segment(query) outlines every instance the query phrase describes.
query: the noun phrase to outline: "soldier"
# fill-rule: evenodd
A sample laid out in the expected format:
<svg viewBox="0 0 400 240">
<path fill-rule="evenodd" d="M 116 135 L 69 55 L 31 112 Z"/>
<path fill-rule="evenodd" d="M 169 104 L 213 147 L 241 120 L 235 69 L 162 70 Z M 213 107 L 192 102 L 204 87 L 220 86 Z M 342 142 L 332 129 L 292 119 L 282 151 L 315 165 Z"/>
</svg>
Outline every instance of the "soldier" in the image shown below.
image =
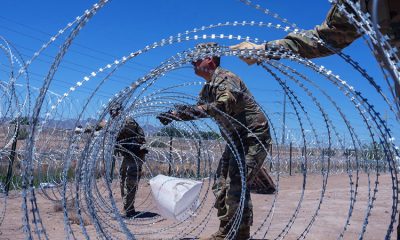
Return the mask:
<svg viewBox="0 0 400 240">
<path fill-rule="evenodd" d="M 268 48 L 282 47 L 300 55 L 305 58 L 314 58 L 326 56 L 334 54 L 334 52 L 318 43 L 314 38 L 321 39 L 330 46 L 339 50 L 345 48 L 355 40 L 361 36 L 356 27 L 348 21 L 346 16 L 341 13 L 337 4 L 334 4 L 330 10 L 325 21 L 314 29 L 306 31 L 305 34 L 289 34 L 283 39 L 271 41 L 260 45 L 248 42 L 243 42 L 237 45 L 231 46 L 232 49 L 255 49 L 262 50 Z M 359 2 L 362 11 L 373 15 L 373 2 L 378 1 L 377 19 L 381 32 L 389 37 L 389 42 L 391 46 L 400 50 L 400 0 L 351 0 L 354 2 Z M 400 105 L 400 90 L 399 79 L 395 79 L 394 87 L 396 95 L 396 104 Z M 250 65 L 254 64 L 258 60 L 247 58 L 241 59 Z M 343 0 L 338 0 L 345 5 L 347 12 L 353 12 L 352 8 Z M 397 227 L 397 234 L 399 240 L 400 236 L 400 223 Z M 278 60 L 280 58 L 272 55 L 271 58 Z M 400 51 L 397 51 L 397 55 L 400 59 Z"/>
<path fill-rule="evenodd" d="M 115 146 L 114 147 L 114 157 L 112 161 L 111 179 L 115 164 L 115 157 L 122 157 L 122 161 L 120 167 L 120 187 L 123 204 L 124 213 L 123 217 L 128 218 L 134 217 L 136 213 L 134 206 L 135 196 L 141 176 L 142 166 L 145 160 L 145 156 L 148 151 L 144 146 L 146 142 L 143 130 L 133 118 L 127 117 L 122 128 L 118 133 Z M 122 110 L 122 106 L 118 102 L 111 105 L 109 112 L 112 120 L 114 119 L 119 115 Z M 98 131 L 102 129 L 106 126 L 106 122 L 103 120 L 95 127 L 88 127 L 84 129 L 83 133 L 90 133 Z M 75 131 L 75 133 L 81 133 L 82 129 L 78 127 Z"/>
<path fill-rule="evenodd" d="M 220 67 L 220 57 L 210 56 L 192 62 L 195 74 L 205 79 L 206 83 L 199 94 L 199 102 L 194 106 L 176 106 L 175 110 L 160 114 L 157 118 L 165 125 L 169 124 L 172 120 L 184 121 L 207 117 L 211 117 L 215 119 L 227 144 L 220 160 L 217 172 L 217 177 L 213 189 L 217 199 L 215 204 L 220 222 L 219 230 L 208 239 L 225 239 L 231 227 L 240 203 L 242 188 L 241 176 L 239 166 L 242 168 L 247 180 L 246 186 L 250 185 L 264 161 L 271 143 L 271 139 L 268 122 L 266 118 L 250 92 L 240 78 L 231 72 Z M 250 228 L 252 224 L 253 216 L 249 187 L 246 187 L 243 213 L 239 228 L 235 239 L 246 239 L 250 237 Z M 217 48 L 217 43 L 204 43 L 196 46 L 196 51 L 208 54 L 211 48 Z"/>
<path fill-rule="evenodd" d="M 142 166 L 145 160 L 145 156 L 148 151 L 142 146 L 146 143 L 144 133 L 142 129 L 136 121 L 132 117 L 127 117 L 122 128 L 119 132 L 116 139 L 117 143 L 114 148 L 114 157 L 122 157 L 122 160 L 120 168 L 120 180 L 121 196 L 123 200 L 123 208 L 125 213 L 124 217 L 129 218 L 135 216 L 136 210 L 135 212 L 134 204 L 136 192 L 138 188 L 138 184 L 140 180 L 142 171 Z M 115 104 L 110 109 L 110 115 L 113 120 L 119 115 L 123 107 L 119 104 Z"/>
<path fill-rule="evenodd" d="M 330 46 L 336 49 L 342 49 L 348 46 L 355 40 L 361 36 L 356 27 L 348 21 L 346 16 L 341 13 L 337 4 L 334 4 L 330 10 L 324 22 L 319 26 L 312 30 L 308 30 L 303 34 L 298 34 L 290 33 L 283 39 L 271 41 L 260 45 L 248 42 L 243 42 L 237 45 L 231 46 L 232 49 L 261 49 L 282 47 L 300 55 L 305 58 L 314 58 L 326 56 L 334 54 L 334 52 L 320 44 L 314 39 L 321 39 Z M 388 35 L 391 46 L 400 49 L 400 0 L 374 0 L 379 1 L 378 6 L 378 22 L 382 33 Z M 358 0 L 363 11 L 371 13 L 373 7 L 372 5 L 374 1 L 370 0 Z M 400 95 L 400 87 L 398 81 L 395 81 L 395 90 L 397 97 L 397 101 L 399 101 Z M 247 58 L 248 59 L 241 59 L 250 65 L 254 64 L 258 60 Z M 344 1 L 340 0 L 345 4 L 347 12 L 353 12 L 352 8 Z M 274 56 L 270 57 L 275 59 L 280 57 Z M 400 52 L 399 50 L 398 55 L 400 59 Z"/>
</svg>

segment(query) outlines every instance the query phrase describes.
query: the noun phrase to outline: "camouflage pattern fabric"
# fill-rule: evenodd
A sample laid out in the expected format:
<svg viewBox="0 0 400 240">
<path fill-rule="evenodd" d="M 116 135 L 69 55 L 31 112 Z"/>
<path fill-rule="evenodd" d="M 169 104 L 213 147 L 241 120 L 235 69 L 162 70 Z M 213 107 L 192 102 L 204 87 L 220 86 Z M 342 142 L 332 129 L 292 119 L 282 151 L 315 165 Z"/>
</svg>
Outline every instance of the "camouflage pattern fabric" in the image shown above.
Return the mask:
<svg viewBox="0 0 400 240">
<path fill-rule="evenodd" d="M 361 36 L 357 31 L 356 27 L 348 21 L 346 16 L 342 15 L 337 5 L 333 5 L 323 23 L 315 28 L 316 29 L 306 31 L 299 34 L 290 33 L 283 39 L 271 41 L 266 44 L 267 49 L 268 47 L 274 48 L 276 46 L 281 46 L 294 52 L 305 58 L 310 59 L 334 54 L 335 53 L 318 43 L 313 37 L 324 40 L 328 45 L 339 50 L 343 49 L 349 45 L 355 40 Z M 379 0 L 378 20 L 382 33 L 389 36 L 389 43 L 394 47 L 400 50 L 400 2 L 399 0 Z M 371 13 L 373 1 L 371 0 L 359 0 L 361 8 L 364 12 Z M 395 80 L 395 91 L 399 101 L 400 95 L 400 87 Z M 352 12 L 351 6 L 347 6 L 347 11 Z M 400 59 L 400 51 L 396 53 Z"/>
<path fill-rule="evenodd" d="M 348 21 L 346 16 L 342 15 L 337 5 L 333 5 L 328 14 L 324 22 L 313 30 L 309 30 L 300 34 L 289 33 L 284 39 L 271 41 L 266 45 L 280 45 L 306 58 L 316 58 L 333 54 L 335 53 L 317 43 L 312 37 L 323 40 L 332 47 L 338 49 L 343 49 L 361 36 L 357 31 L 356 27 Z M 378 20 L 383 34 L 387 34 L 391 38 L 390 43 L 395 47 L 400 48 L 400 1 L 396 0 L 381 0 L 379 3 L 379 7 Z M 372 10 L 372 1 L 368 0 L 361 0 L 360 2 L 362 11 L 368 12 Z M 348 6 L 347 11 L 352 12 L 351 6 Z"/>
<path fill-rule="evenodd" d="M 220 171 L 213 187 L 213 191 L 216 197 L 216 201 L 214 206 L 217 210 L 217 215 L 223 226 L 222 225 L 219 230 L 221 238 L 222 237 L 226 236 L 230 229 L 231 220 L 235 218 L 235 214 L 238 210 L 242 191 L 242 182 L 238 162 L 228 145 L 224 151 L 218 167 Z M 240 227 L 249 229 L 253 222 L 253 210 L 249 188 L 246 188 L 243 213 Z M 243 170 L 246 174 L 245 162 L 244 152 L 239 150 L 239 156 L 235 156 L 240 158 L 239 163 L 242 167 Z"/>
<path fill-rule="evenodd" d="M 121 196 L 123 200 L 123 205 L 125 213 L 128 215 L 135 213 L 134 203 L 136 194 L 141 176 L 143 162 L 145 161 L 145 155 L 148 151 L 141 146 L 145 143 L 145 138 L 143 130 L 133 118 L 127 118 L 123 127 L 118 134 L 117 139 L 117 143 L 114 149 L 115 156 L 123 157 L 120 168 L 120 178 Z"/>
<path fill-rule="evenodd" d="M 212 80 L 204 85 L 199 95 L 199 100 L 197 104 L 203 106 L 205 114 L 194 107 L 196 106 L 188 106 L 177 108 L 177 118 L 184 121 L 211 116 L 217 121 L 220 126 L 221 133 L 228 142 L 230 139 L 234 141 L 239 139 L 252 138 L 256 137 L 262 140 L 271 139 L 268 122 L 264 114 L 261 110 L 259 106 L 255 101 L 253 96 L 241 79 L 231 72 L 218 66 L 213 75 Z"/>
<path fill-rule="evenodd" d="M 120 168 L 120 183 L 121 195 L 123 202 L 123 208 L 127 215 L 135 213 L 135 208 L 134 206 L 135 198 L 141 176 L 142 168 L 144 157 L 142 158 L 134 159 L 124 156 Z"/>
<path fill-rule="evenodd" d="M 253 218 L 252 206 L 249 189 L 250 183 L 256 174 L 256 169 L 259 169 L 266 158 L 268 149 L 270 149 L 271 139 L 269 127 L 266 117 L 241 79 L 231 72 L 220 67 L 218 67 L 215 71 L 210 82 L 205 84 L 199 95 L 199 100 L 196 106 L 201 106 L 206 114 L 198 110 L 193 106 L 180 107 L 177 111 L 177 117 L 181 120 L 190 120 L 210 116 L 214 118 L 218 123 L 220 127 L 221 133 L 227 142 L 227 145 L 218 166 L 216 180 L 213 189 L 217 199 L 215 205 L 218 210 L 218 216 L 221 222 L 219 233 L 222 239 L 230 229 L 229 220 L 234 219 L 234 215 L 238 209 L 242 190 L 242 184 L 239 166 L 242 168 L 247 179 L 247 189 L 245 193 L 244 208 L 243 216 L 239 231 L 237 238 L 242 234 L 247 235 L 252 224 Z"/>
<path fill-rule="evenodd" d="M 258 172 L 261 168 L 264 161 L 267 156 L 267 151 L 270 151 L 271 139 L 267 139 L 262 142 L 255 138 L 247 138 L 246 141 L 245 156 L 247 169 L 248 173 L 247 174 L 247 181 L 249 182 L 253 182 Z"/>
</svg>

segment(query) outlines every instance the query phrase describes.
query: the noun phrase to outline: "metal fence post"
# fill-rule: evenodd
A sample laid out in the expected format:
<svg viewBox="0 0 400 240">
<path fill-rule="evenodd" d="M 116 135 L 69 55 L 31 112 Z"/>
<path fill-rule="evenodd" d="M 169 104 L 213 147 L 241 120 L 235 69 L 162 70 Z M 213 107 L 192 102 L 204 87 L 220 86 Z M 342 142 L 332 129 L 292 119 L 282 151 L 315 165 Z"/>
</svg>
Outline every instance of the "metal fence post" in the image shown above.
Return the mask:
<svg viewBox="0 0 400 240">
<path fill-rule="evenodd" d="M 6 181 L 6 185 L 5 189 L 6 195 L 7 197 L 9 192 L 11 180 L 13 169 L 13 165 L 15 160 L 16 154 L 16 150 L 19 133 L 20 124 L 18 123 L 16 123 L 15 130 L 15 138 L 13 139 L 11 151 L 9 156 L 10 160 L 10 161 L 7 172 Z"/>
<path fill-rule="evenodd" d="M 292 175 L 292 142 L 290 142 L 289 149 L 289 173 L 291 177 Z"/>
<path fill-rule="evenodd" d="M 169 155 L 169 164 L 168 173 L 169 177 L 171 175 L 172 167 L 171 168 L 172 162 L 172 142 L 173 138 L 171 134 L 170 139 L 170 140 L 169 144 L 170 142 Z"/>
<path fill-rule="evenodd" d="M 198 148 L 197 163 L 197 178 L 201 177 L 200 176 L 200 162 L 201 150 L 200 152 L 201 148 L 201 139 L 199 138 L 198 144 Z"/>
</svg>

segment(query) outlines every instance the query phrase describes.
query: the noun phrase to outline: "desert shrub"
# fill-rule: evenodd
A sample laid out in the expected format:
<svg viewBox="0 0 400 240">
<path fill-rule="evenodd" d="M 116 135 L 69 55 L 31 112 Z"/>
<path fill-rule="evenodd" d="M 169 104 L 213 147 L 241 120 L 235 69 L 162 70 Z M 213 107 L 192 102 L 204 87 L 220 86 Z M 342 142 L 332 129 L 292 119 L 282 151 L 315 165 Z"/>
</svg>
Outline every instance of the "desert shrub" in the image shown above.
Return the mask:
<svg viewBox="0 0 400 240">
<path fill-rule="evenodd" d="M 150 146 L 156 148 L 167 148 L 169 145 L 168 144 L 158 140 L 154 140 L 154 141 L 150 143 Z"/>
</svg>

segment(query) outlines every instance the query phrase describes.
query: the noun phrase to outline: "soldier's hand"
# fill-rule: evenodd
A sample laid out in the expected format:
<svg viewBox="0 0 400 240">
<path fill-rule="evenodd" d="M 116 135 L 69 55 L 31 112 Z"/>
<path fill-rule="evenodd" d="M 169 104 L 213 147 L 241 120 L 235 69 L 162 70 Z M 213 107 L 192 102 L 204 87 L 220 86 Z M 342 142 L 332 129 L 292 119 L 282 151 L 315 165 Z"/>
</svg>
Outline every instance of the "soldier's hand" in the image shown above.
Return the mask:
<svg viewBox="0 0 400 240">
<path fill-rule="evenodd" d="M 188 111 L 190 107 L 190 106 L 179 104 L 175 104 L 174 107 L 176 111 L 182 113 L 180 112 L 184 113 Z"/>
<path fill-rule="evenodd" d="M 279 40 L 274 40 L 276 41 L 271 41 L 267 43 L 266 42 L 265 49 L 267 51 L 266 56 L 269 59 L 280 60 L 282 55 L 287 51 L 279 42 L 281 41 Z"/>
<path fill-rule="evenodd" d="M 106 126 L 107 122 L 104 120 L 103 120 L 96 126 L 95 131 L 98 131 L 102 129 Z"/>
<path fill-rule="evenodd" d="M 239 44 L 231 46 L 229 47 L 233 50 L 265 50 L 265 46 L 264 44 L 260 44 L 260 45 L 245 41 Z M 252 65 L 255 63 L 257 63 L 257 59 L 251 58 L 245 58 L 241 57 L 239 58 L 248 64 L 248 65 Z"/>
<path fill-rule="evenodd" d="M 167 125 L 173 121 L 173 113 L 171 109 L 170 111 L 162 113 L 161 113 L 156 117 L 163 125 Z"/>
<path fill-rule="evenodd" d="M 177 104 L 175 105 L 174 105 L 176 113 L 180 118 L 181 119 L 191 119 L 194 117 L 206 117 L 206 114 L 203 107 L 198 106 L 194 105 L 183 105 Z M 179 119 L 174 119 L 177 120 Z"/>
<path fill-rule="evenodd" d="M 92 133 L 94 131 L 94 127 L 90 125 L 86 127 L 83 132 L 86 133 Z"/>
</svg>

